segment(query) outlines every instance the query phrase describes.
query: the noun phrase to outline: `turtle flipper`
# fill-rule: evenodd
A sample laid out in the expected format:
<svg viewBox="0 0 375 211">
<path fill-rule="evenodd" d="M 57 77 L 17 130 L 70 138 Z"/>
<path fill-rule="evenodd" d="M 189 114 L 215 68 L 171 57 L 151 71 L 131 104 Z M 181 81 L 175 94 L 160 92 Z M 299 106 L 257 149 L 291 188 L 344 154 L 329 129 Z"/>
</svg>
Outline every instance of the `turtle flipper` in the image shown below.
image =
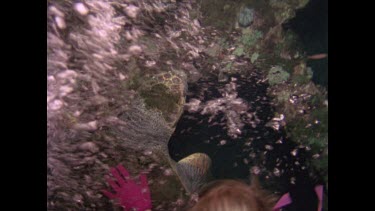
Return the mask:
<svg viewBox="0 0 375 211">
<path fill-rule="evenodd" d="M 187 192 L 192 193 L 199 191 L 200 188 L 210 180 L 212 176 L 211 173 L 211 160 L 207 154 L 201 153 L 194 153 L 184 158 L 175 164 L 176 170 L 181 182 L 185 188 Z"/>
</svg>

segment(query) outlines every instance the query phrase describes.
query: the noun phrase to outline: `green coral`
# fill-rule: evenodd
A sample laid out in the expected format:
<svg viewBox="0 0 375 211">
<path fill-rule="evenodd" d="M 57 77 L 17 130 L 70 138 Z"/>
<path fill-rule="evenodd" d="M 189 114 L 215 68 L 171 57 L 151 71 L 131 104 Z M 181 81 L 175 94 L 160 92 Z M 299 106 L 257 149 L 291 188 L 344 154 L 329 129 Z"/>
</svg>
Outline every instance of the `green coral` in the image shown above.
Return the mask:
<svg viewBox="0 0 375 211">
<path fill-rule="evenodd" d="M 322 176 L 323 174 L 323 178 L 326 184 L 327 184 L 328 180 L 328 155 L 324 155 L 317 159 L 312 161 L 312 165 L 314 166 L 317 171 L 321 173 Z"/>
<path fill-rule="evenodd" d="M 237 47 L 233 53 L 234 55 L 239 56 L 240 56 L 244 54 L 244 48 L 242 47 Z"/>
<path fill-rule="evenodd" d="M 250 48 L 254 46 L 258 40 L 259 39 L 263 36 L 263 33 L 261 31 L 257 30 L 248 29 L 244 29 L 242 35 L 241 39 L 241 43 L 247 48 Z"/>
<path fill-rule="evenodd" d="M 313 107 L 317 107 L 323 105 L 323 104 L 326 99 L 326 97 L 318 94 L 314 95 L 310 98 L 309 103 L 309 105 Z"/>
<path fill-rule="evenodd" d="M 243 7 L 240 12 L 239 17 L 239 18 L 238 22 L 240 26 L 245 27 L 249 26 L 253 21 L 254 19 L 254 9 L 246 7 Z"/>
<path fill-rule="evenodd" d="M 284 71 L 282 67 L 280 66 L 275 66 L 270 69 L 268 74 L 267 77 L 268 81 L 271 86 L 274 85 L 279 84 L 288 80 L 290 76 L 290 74 L 288 72 Z"/>
<path fill-rule="evenodd" d="M 307 119 L 295 119 L 287 124 L 286 130 L 289 136 L 294 142 L 303 144 L 310 147 L 312 155 L 319 154 L 319 158 L 312 160 L 311 163 L 312 167 L 324 177 L 325 182 L 327 182 L 328 176 L 328 171 L 327 173 L 328 165 L 328 108 L 324 107 L 323 108 L 319 108 L 313 111 Z"/>
<path fill-rule="evenodd" d="M 256 52 L 252 54 L 251 59 L 251 63 L 254 63 L 258 58 L 259 57 L 259 53 Z"/>
<path fill-rule="evenodd" d="M 269 3 L 269 4 L 273 9 L 276 20 L 279 23 L 285 22 L 286 21 L 293 17 L 294 17 L 295 13 L 296 10 L 300 8 L 301 8 L 307 4 L 309 0 L 286 0 L 282 1 L 278 0 L 270 0 Z"/>
<path fill-rule="evenodd" d="M 293 77 L 293 81 L 299 84 L 305 84 L 309 82 L 312 78 L 313 76 L 313 72 L 311 68 L 306 66 L 304 67 L 300 67 L 303 68 L 302 72 L 299 74 L 294 74 Z"/>
<path fill-rule="evenodd" d="M 278 103 L 284 103 L 288 101 L 290 97 L 291 93 L 289 92 L 291 91 L 284 90 L 280 91 L 278 94 L 277 92 L 276 99 Z"/>
</svg>

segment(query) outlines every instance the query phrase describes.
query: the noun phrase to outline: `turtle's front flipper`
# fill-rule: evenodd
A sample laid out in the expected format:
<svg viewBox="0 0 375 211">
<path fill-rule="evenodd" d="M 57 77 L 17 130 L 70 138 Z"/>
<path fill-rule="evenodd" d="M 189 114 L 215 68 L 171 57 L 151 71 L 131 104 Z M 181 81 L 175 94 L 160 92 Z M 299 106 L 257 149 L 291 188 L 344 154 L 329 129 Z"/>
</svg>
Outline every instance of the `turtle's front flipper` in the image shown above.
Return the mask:
<svg viewBox="0 0 375 211">
<path fill-rule="evenodd" d="M 202 186 L 206 184 L 210 181 L 212 177 L 211 172 L 211 160 L 207 154 L 201 153 L 194 153 L 184 158 L 175 164 L 175 169 L 181 181 L 187 192 L 191 194 L 197 192 Z"/>
</svg>

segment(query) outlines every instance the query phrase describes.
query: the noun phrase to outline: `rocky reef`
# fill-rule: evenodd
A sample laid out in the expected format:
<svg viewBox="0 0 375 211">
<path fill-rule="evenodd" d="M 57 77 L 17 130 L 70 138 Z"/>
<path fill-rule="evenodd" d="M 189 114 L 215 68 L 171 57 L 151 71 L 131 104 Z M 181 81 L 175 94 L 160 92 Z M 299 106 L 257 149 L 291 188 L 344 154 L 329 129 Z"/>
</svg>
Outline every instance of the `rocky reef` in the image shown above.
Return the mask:
<svg viewBox="0 0 375 211">
<path fill-rule="evenodd" d="M 207 141 L 204 134 L 196 139 L 201 148 L 208 140 L 207 153 L 212 160 L 214 178 L 223 173 L 228 166 L 242 169 L 233 171 L 243 177 L 251 172 L 258 172 L 263 185 L 278 194 L 287 189 L 275 184 L 278 177 L 287 180 L 293 177 L 293 168 L 306 169 L 312 178 L 328 187 L 328 110 L 327 91 L 312 82 L 313 72 L 307 65 L 307 57 L 294 32 L 283 29 L 282 25 L 295 16 L 296 10 L 305 6 L 309 0 L 272 0 L 268 1 L 246 0 L 235 1 L 219 0 L 176 1 L 172 0 L 91 0 L 81 1 L 61 0 L 47 0 L 47 210 L 119 210 L 117 204 L 102 196 L 101 189 L 107 189 L 104 178 L 110 167 L 122 163 L 133 176 L 145 171 L 148 176 L 153 202 L 153 210 L 180 210 L 190 204 L 191 192 L 184 190 L 187 186 L 176 173 L 178 162 L 185 163 L 184 157 L 196 152 L 194 146 L 184 143 L 174 142 L 174 138 L 183 133 L 194 136 L 186 123 L 191 120 L 198 127 L 216 128 L 207 133 Z M 277 159 L 287 153 L 293 163 L 302 161 L 293 155 L 293 149 L 304 155 L 303 165 L 289 163 L 286 158 Z M 242 157 L 230 158 L 219 168 L 215 162 L 216 157 L 235 156 L 238 151 Z M 228 155 L 215 149 L 233 145 Z M 202 172 L 208 170 L 208 158 L 204 164 L 207 168 L 199 168 Z M 211 138 L 211 133 L 218 133 L 216 138 Z M 181 153 L 177 150 L 186 147 Z M 173 152 L 172 146 L 178 146 Z"/>
</svg>

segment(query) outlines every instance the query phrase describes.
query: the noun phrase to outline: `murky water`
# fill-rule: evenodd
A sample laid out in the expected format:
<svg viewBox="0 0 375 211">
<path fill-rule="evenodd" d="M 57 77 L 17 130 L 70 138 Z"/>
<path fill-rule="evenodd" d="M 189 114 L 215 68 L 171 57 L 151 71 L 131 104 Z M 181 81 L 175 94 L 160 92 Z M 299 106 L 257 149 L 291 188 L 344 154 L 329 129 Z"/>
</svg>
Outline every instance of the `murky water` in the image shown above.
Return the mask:
<svg viewBox="0 0 375 211">
<path fill-rule="evenodd" d="M 270 98 L 266 95 L 267 85 L 256 71 L 246 77 L 235 75 L 230 76 L 228 82 L 217 82 L 217 79 L 211 78 L 202 79 L 194 84 L 189 84 L 189 92 L 187 96 L 187 104 L 193 100 L 200 100 L 202 105 L 206 102 L 221 98 L 226 94 L 225 88 L 232 82 L 236 83 L 237 99 L 242 99 L 244 104 L 248 106 L 246 112 L 238 114 L 243 124 L 239 134 L 235 136 L 228 134 L 228 113 L 231 108 L 222 104 L 223 109 L 218 109 L 217 115 L 207 114 L 201 114 L 205 112 L 190 112 L 186 109 L 177 125 L 176 129 L 169 142 L 169 150 L 172 158 L 177 161 L 195 152 L 203 152 L 209 155 L 213 163 L 213 176 L 216 178 L 230 178 L 245 179 L 249 178 L 251 168 L 260 172 L 261 180 L 267 181 L 264 185 L 269 187 L 276 191 L 285 191 L 297 173 L 304 170 L 304 158 L 305 150 L 299 148 L 292 143 L 287 141 L 283 132 L 266 126 L 266 123 L 273 119 L 274 112 L 270 102 Z"/>
<path fill-rule="evenodd" d="M 328 53 L 328 1 L 324 0 L 310 0 L 306 7 L 296 12 L 296 16 L 287 23 L 285 24 L 286 28 L 290 29 L 297 33 L 303 45 L 304 49 L 308 55 L 312 55 L 322 53 Z M 307 65 L 311 67 L 314 73 L 312 80 L 317 84 L 324 86 L 328 89 L 328 58 L 324 59 L 307 61 Z"/>
</svg>

